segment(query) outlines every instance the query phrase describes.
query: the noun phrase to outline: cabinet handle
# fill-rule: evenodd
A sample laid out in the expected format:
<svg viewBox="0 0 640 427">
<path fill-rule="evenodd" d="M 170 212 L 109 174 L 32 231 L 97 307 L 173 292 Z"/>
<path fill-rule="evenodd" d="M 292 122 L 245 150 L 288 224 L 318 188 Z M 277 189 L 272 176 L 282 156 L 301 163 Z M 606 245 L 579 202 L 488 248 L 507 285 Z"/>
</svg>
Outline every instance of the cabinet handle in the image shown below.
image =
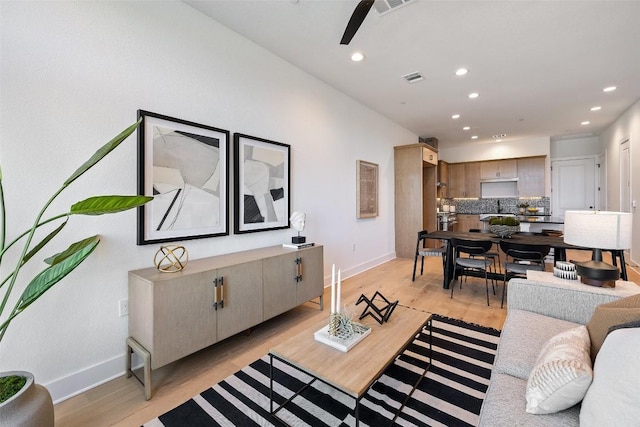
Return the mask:
<svg viewBox="0 0 640 427">
<path fill-rule="evenodd" d="M 213 308 L 217 311 L 219 306 L 221 310 L 224 306 L 224 278 L 220 277 L 213 280 L 214 288 L 214 299 Z"/>
<path fill-rule="evenodd" d="M 223 308 L 224 308 L 224 288 L 225 286 L 224 281 L 224 277 L 220 277 L 220 307 Z"/>
<path fill-rule="evenodd" d="M 298 282 L 302 280 L 303 271 L 303 267 L 302 258 L 296 258 L 294 262 L 295 262 L 296 266 L 296 272 L 295 281 Z"/>
</svg>

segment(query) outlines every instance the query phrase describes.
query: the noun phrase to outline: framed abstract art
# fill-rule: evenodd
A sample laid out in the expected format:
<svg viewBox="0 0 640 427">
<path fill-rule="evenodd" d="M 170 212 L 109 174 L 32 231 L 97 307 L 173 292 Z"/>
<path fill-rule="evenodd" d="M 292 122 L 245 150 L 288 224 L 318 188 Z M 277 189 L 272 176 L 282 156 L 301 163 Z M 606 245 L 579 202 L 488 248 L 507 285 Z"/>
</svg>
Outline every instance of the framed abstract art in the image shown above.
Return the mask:
<svg viewBox="0 0 640 427">
<path fill-rule="evenodd" d="M 229 179 L 229 131 L 167 116 L 139 110 L 138 117 L 143 119 L 138 132 L 138 194 L 154 196 L 154 200 L 139 208 L 137 241 L 139 245 L 161 242 L 229 235 L 228 205 Z"/>
<path fill-rule="evenodd" d="M 278 229 L 289 228 L 290 204 L 290 145 L 242 134 L 235 133 L 234 138 L 234 232 L 238 234 Z"/>
</svg>

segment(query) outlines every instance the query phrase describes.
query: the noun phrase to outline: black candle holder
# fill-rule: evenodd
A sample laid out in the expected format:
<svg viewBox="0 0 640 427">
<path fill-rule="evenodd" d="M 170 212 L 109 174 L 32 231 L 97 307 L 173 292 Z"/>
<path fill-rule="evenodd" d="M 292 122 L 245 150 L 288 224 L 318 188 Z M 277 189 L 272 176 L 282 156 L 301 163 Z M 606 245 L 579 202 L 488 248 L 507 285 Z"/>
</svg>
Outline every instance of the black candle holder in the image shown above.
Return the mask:
<svg viewBox="0 0 640 427">
<path fill-rule="evenodd" d="M 377 290 L 371 299 L 367 298 L 363 293 L 355 304 L 358 305 L 364 301 L 367 305 L 359 318 L 360 320 L 367 316 L 371 316 L 380 324 L 386 323 L 393 312 L 399 301 L 391 302 L 379 292 Z M 384 306 L 379 307 L 373 302 L 378 298 L 384 302 Z"/>
</svg>

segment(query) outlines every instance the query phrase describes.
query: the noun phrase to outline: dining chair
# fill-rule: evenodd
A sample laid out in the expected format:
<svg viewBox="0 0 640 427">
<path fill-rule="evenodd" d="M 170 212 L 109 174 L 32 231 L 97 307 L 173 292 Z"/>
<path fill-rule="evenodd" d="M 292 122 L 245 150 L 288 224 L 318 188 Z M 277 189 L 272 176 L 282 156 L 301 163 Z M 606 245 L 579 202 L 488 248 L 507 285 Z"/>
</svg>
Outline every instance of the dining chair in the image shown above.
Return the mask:
<svg viewBox="0 0 640 427">
<path fill-rule="evenodd" d="M 464 276 L 467 271 L 480 271 L 484 273 L 486 292 L 487 304 L 489 307 L 488 270 L 494 261 L 486 256 L 494 244 L 489 240 L 472 240 L 452 238 L 450 242 L 452 246 L 455 260 L 455 269 L 457 273 L 453 276 Z M 453 296 L 455 285 L 451 283 L 451 299 Z M 460 288 L 462 288 L 462 280 L 458 280 L 460 284 Z M 495 288 L 492 283 L 493 291 L 495 295 Z"/>
<path fill-rule="evenodd" d="M 550 246 L 546 245 L 527 244 L 517 243 L 505 240 L 500 240 L 500 249 L 506 254 L 506 259 L 504 265 L 504 270 L 503 289 L 501 303 L 501 308 L 503 307 L 507 284 L 510 279 L 516 277 L 526 277 L 527 270 L 532 270 L 545 271 L 545 257 L 550 253 Z"/>
<path fill-rule="evenodd" d="M 493 260 L 493 272 L 497 273 L 499 268 L 501 264 L 501 261 L 499 251 L 488 251 L 484 256 Z M 475 233 L 492 233 L 488 230 L 484 230 L 475 228 L 471 228 L 468 232 Z"/>
<path fill-rule="evenodd" d="M 438 256 L 442 257 L 443 269 L 444 272 L 445 258 L 445 247 L 432 248 L 426 246 L 427 236 L 429 234 L 428 230 L 423 230 L 418 232 L 417 239 L 414 261 L 412 281 L 415 281 L 416 272 L 418 257 L 421 257 L 421 266 L 420 275 L 423 275 L 424 259 L 425 256 Z"/>
</svg>

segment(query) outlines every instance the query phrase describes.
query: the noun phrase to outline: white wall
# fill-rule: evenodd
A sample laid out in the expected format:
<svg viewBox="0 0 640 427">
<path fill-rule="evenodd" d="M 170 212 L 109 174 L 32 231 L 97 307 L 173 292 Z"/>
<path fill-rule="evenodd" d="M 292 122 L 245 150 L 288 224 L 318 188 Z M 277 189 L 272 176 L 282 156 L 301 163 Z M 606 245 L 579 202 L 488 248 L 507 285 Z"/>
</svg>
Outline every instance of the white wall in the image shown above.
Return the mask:
<svg viewBox="0 0 640 427">
<path fill-rule="evenodd" d="M 0 104 L 0 158 L 6 195 L 9 237 L 28 227 L 35 213 L 54 190 L 103 143 L 135 121 L 137 108 L 291 144 L 292 155 L 292 209 L 307 212 L 306 239 L 325 245 L 325 278 L 334 262 L 349 276 L 394 257 L 393 180 L 393 146 L 414 143 L 418 137 L 179 2 L 46 2 L 0 2 L 1 27 Z M 139 247 L 135 244 L 136 216 L 134 211 L 109 217 L 72 218 L 58 242 L 45 250 L 43 256 L 62 249 L 69 243 L 97 232 L 103 237 L 99 248 L 83 265 L 20 316 L 12 325 L 0 347 L 0 371 L 19 369 L 34 372 L 37 381 L 50 387 L 55 401 L 123 373 L 127 318 L 118 317 L 118 301 L 127 297 L 127 270 L 150 266 L 158 245 Z M 71 203 L 94 194 L 136 194 L 136 140 L 132 137 L 72 187 L 51 212 L 64 211 Z M 279 244 L 290 239 L 292 229 L 184 242 L 193 258 Z M 355 175 L 357 158 L 380 164 L 380 217 L 357 221 L 355 214 Z M 29 267 L 20 278 L 23 283 L 37 269 Z M 15 257 L 5 260 L 4 274 Z"/>
<path fill-rule="evenodd" d="M 629 138 L 631 157 L 631 183 L 632 199 L 640 203 L 640 173 L 636 172 L 640 170 L 640 133 L 640 100 L 638 100 L 610 126 L 601 134 L 601 141 L 607 153 L 607 205 L 609 210 L 615 211 L 620 209 L 620 176 L 619 172 L 620 150 L 620 144 Z M 630 253 L 631 260 L 636 264 L 640 262 L 640 216 L 637 208 L 632 208 L 633 218 L 633 230 L 632 247 Z"/>
<path fill-rule="evenodd" d="M 595 137 L 582 138 L 560 139 L 551 141 L 551 157 L 552 159 L 564 157 L 570 157 L 586 155 L 598 155 L 602 153 L 602 145 L 599 137 L 595 136 Z"/>
</svg>

